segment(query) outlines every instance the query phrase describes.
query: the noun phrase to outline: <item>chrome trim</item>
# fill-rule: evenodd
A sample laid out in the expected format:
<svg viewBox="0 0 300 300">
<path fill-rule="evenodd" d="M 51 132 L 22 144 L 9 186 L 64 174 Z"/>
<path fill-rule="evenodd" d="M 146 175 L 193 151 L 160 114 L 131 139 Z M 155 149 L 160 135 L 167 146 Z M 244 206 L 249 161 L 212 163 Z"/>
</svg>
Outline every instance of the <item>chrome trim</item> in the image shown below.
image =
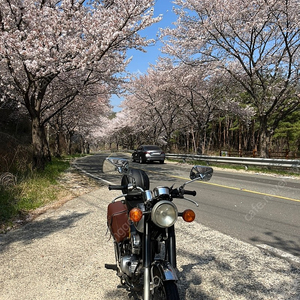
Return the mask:
<svg viewBox="0 0 300 300">
<path fill-rule="evenodd" d="M 138 231 L 142 233 L 144 232 L 144 228 L 145 216 L 143 215 L 141 220 L 138 222 L 134 222 L 134 225 L 137 230 Z M 143 213 L 145 212 L 145 208 L 144 203 L 138 203 L 137 206 Z"/>
<path fill-rule="evenodd" d="M 178 281 L 178 279 L 175 268 L 167 261 L 161 260 L 157 260 L 152 263 L 151 272 L 151 279 L 153 279 L 153 267 L 155 267 L 159 270 L 163 281 L 170 281 L 168 280 Z"/>
<path fill-rule="evenodd" d="M 134 254 L 140 254 L 141 246 L 142 242 L 139 234 L 135 233 L 131 233 L 132 252 Z"/>
<path fill-rule="evenodd" d="M 150 269 L 149 267 L 145 267 L 144 270 L 144 298 L 142 299 L 146 300 L 150 300 Z"/>
<path fill-rule="evenodd" d="M 155 197 L 163 196 L 171 194 L 170 193 L 169 188 L 167 187 L 160 186 L 162 187 L 158 187 L 154 188 L 153 193 Z"/>
<path fill-rule="evenodd" d="M 152 195 L 152 191 L 150 190 L 145 190 L 145 195 L 144 193 L 145 200 L 144 198 L 145 202 L 150 201 L 152 200 L 153 196 Z"/>
</svg>

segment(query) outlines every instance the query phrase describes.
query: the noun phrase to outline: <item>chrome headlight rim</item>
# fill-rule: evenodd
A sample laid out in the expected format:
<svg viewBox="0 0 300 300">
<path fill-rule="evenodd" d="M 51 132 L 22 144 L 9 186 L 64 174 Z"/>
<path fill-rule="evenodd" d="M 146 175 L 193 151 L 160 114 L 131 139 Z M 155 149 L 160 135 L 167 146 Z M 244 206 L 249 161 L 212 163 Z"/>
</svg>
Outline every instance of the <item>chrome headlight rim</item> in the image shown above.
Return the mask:
<svg viewBox="0 0 300 300">
<path fill-rule="evenodd" d="M 177 220 L 178 216 L 178 210 L 176 206 L 173 202 L 167 200 L 163 200 L 158 202 L 153 206 L 151 213 L 151 218 L 153 223 L 157 226 L 161 228 L 168 228 L 174 225 Z"/>
</svg>

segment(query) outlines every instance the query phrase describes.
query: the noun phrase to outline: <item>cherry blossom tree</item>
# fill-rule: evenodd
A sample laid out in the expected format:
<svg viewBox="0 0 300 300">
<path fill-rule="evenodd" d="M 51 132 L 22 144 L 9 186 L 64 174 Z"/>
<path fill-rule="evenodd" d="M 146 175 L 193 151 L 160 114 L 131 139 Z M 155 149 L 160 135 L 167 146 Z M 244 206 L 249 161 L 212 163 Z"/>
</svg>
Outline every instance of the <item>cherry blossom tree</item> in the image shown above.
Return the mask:
<svg viewBox="0 0 300 300">
<path fill-rule="evenodd" d="M 192 137 L 194 152 L 200 151 L 204 152 L 206 147 L 207 129 L 210 122 L 215 118 L 221 114 L 231 114 L 239 117 L 241 122 L 248 123 L 253 113 L 251 109 L 247 105 L 241 106 L 238 100 L 233 97 L 228 75 L 224 71 L 217 74 L 206 68 L 192 67 L 185 64 L 174 64 L 170 59 L 162 59 L 156 65 L 151 67 L 145 75 L 134 76 L 126 86 L 127 94 L 123 103 L 123 111 L 113 120 L 114 124 L 118 123 L 118 136 L 120 136 L 120 128 L 126 127 L 126 132 L 128 136 L 137 136 L 137 143 L 152 143 L 164 145 L 167 150 L 170 150 L 177 134 L 186 135 L 187 144 L 189 144 L 191 135 Z M 187 146 L 188 151 L 191 147 Z"/>
<path fill-rule="evenodd" d="M 85 95 L 83 100 L 80 95 L 70 104 L 49 120 L 50 126 L 50 133 L 55 156 L 61 156 L 62 152 L 69 154 L 72 154 L 72 141 L 75 135 L 78 141 L 77 148 L 80 153 L 86 153 L 84 146 L 93 144 L 94 134 L 100 126 L 103 126 L 103 121 L 111 112 L 111 107 L 109 103 L 109 94 L 104 89 L 102 92 L 98 90 L 97 94 Z"/>
<path fill-rule="evenodd" d="M 98 136 L 103 144 L 111 150 L 113 145 L 118 149 L 120 144 L 123 148 L 132 149 L 134 148 L 135 140 L 135 136 L 136 136 L 134 127 L 136 123 L 134 121 L 136 116 L 134 112 L 129 112 L 124 108 L 122 111 L 112 114 L 107 118 L 105 123 L 104 121 L 104 126 L 99 127 Z"/>
<path fill-rule="evenodd" d="M 162 31 L 165 42 L 164 51 L 191 65 L 205 65 L 210 69 L 213 62 L 215 72 L 225 70 L 231 76 L 231 80 L 238 86 L 244 90 L 247 95 L 245 101 L 255 109 L 260 125 L 260 149 L 262 157 L 266 157 L 268 145 L 271 136 L 281 120 L 294 111 L 299 109 L 300 101 L 299 85 L 300 41 L 300 6 L 298 0 L 212 0 L 176 0 L 173 2 L 181 8 L 176 10 L 178 17 L 175 29 L 166 29 Z"/>
<path fill-rule="evenodd" d="M 115 83 L 117 74 L 123 72 L 127 63 L 126 56 L 126 50 L 130 48 L 143 49 L 149 42 L 137 33 L 160 19 L 153 17 L 153 1 L 146 0 L 82 1 L 63 0 L 59 1 L 49 0 L 0 0 L 0 88 L 4 90 L 5 97 L 19 102 L 27 108 L 32 122 L 32 141 L 34 152 L 34 167 L 43 168 L 45 161 L 49 155 L 44 128 L 46 122 L 75 100 L 80 95 L 83 100 L 84 95 L 92 85 L 99 85 Z M 62 95 L 56 88 L 60 82 L 65 90 Z M 53 105 L 49 99 L 59 99 L 59 105 Z"/>
<path fill-rule="evenodd" d="M 128 94 L 125 101 L 123 102 L 123 106 L 134 114 L 133 122 L 135 123 L 134 128 L 139 131 L 140 137 L 143 137 L 142 143 L 168 144 L 173 132 L 178 128 L 178 124 L 176 124 L 181 105 L 180 98 L 176 94 L 171 91 L 173 86 L 169 79 L 169 71 L 167 67 L 154 66 L 148 69 L 148 74 L 137 76 L 133 76 L 127 87 Z"/>
<path fill-rule="evenodd" d="M 241 122 L 247 124 L 250 120 L 253 114 L 252 110 L 249 106 L 241 105 L 240 101 L 233 96 L 233 88 L 227 74 L 223 71 L 215 72 L 206 66 L 199 66 L 197 67 L 184 64 L 174 65 L 170 75 L 173 82 L 173 92 L 179 95 L 183 104 L 180 114 L 182 125 L 185 119 L 187 126 L 187 133 L 192 136 L 194 152 L 203 153 L 206 151 L 207 135 L 207 131 L 212 122 L 219 116 L 229 114 L 234 115 L 239 118 Z"/>
</svg>

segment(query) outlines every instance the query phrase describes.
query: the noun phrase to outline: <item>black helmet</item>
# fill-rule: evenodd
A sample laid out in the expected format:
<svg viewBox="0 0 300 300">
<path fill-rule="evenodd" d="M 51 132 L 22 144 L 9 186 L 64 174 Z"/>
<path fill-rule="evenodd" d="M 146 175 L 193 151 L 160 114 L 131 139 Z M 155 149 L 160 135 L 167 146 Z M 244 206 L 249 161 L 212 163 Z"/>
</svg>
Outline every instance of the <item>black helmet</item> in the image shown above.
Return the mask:
<svg viewBox="0 0 300 300">
<path fill-rule="evenodd" d="M 137 187 L 140 187 L 144 190 L 149 190 L 149 179 L 147 174 L 143 170 L 131 168 L 128 174 L 123 175 L 121 182 L 122 185 L 127 185 L 131 183 L 132 184 Z"/>
<path fill-rule="evenodd" d="M 144 190 L 149 190 L 149 186 L 150 186 L 149 182 L 149 178 L 147 174 L 142 170 L 138 169 L 130 169 L 129 173 L 123 176 L 121 181 L 121 185 L 127 185 L 130 183 L 137 187 L 141 187 Z M 134 189 L 133 191 L 128 191 L 127 189 L 122 191 L 125 194 L 127 194 L 126 199 L 128 201 L 132 201 L 141 200 L 141 192 L 138 190 Z"/>
</svg>

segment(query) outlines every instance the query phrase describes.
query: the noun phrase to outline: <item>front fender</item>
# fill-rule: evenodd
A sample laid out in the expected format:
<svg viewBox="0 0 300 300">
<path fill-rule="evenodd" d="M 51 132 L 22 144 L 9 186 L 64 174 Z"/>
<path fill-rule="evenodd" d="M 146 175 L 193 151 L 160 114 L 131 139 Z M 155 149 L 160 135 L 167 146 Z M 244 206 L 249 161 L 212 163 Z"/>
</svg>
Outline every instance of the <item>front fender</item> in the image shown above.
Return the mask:
<svg viewBox="0 0 300 300">
<path fill-rule="evenodd" d="M 151 277 L 158 276 L 164 281 L 168 281 L 170 280 L 174 281 L 178 281 L 178 279 L 175 268 L 168 262 L 163 260 L 156 260 L 152 263 L 151 268 Z"/>
</svg>

